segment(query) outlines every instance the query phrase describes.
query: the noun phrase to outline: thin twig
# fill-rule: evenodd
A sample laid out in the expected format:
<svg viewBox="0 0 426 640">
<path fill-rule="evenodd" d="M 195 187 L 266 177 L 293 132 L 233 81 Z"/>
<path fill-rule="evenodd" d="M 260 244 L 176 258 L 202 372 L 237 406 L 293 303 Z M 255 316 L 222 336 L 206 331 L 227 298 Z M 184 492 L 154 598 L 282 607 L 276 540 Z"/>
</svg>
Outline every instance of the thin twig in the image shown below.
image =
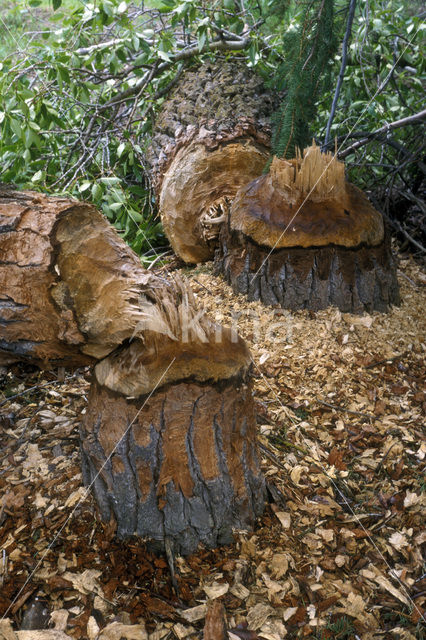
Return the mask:
<svg viewBox="0 0 426 640">
<path fill-rule="evenodd" d="M 345 34 L 342 45 L 342 57 L 340 70 L 330 112 L 330 115 L 327 124 L 324 145 L 326 147 L 329 140 L 331 127 L 335 114 L 342 84 L 344 77 L 347 61 L 347 53 L 348 45 L 351 33 L 356 4 L 356 0 L 351 0 L 349 8 L 348 16 Z"/>
<path fill-rule="evenodd" d="M 415 114 L 387 124 L 380 128 L 370 133 L 366 133 L 366 137 L 354 143 L 344 150 L 339 152 L 338 155 L 339 159 L 343 159 L 352 153 L 357 149 L 363 146 L 372 140 L 385 134 L 392 130 L 411 125 L 421 124 L 422 121 L 426 119 L 426 110 L 423 110 Z"/>
<path fill-rule="evenodd" d="M 319 399 L 317 399 L 317 402 L 332 409 L 361 417 L 365 417 L 369 419 L 377 420 L 380 419 L 372 414 L 361 412 L 355 411 L 336 405 L 331 404 L 326 402 Z"/>
<path fill-rule="evenodd" d="M 365 366 L 366 369 L 370 369 L 383 364 L 391 363 L 405 356 L 407 352 L 403 352 L 405 353 L 399 354 L 391 358 L 387 358 L 379 361 L 374 362 Z"/>
</svg>

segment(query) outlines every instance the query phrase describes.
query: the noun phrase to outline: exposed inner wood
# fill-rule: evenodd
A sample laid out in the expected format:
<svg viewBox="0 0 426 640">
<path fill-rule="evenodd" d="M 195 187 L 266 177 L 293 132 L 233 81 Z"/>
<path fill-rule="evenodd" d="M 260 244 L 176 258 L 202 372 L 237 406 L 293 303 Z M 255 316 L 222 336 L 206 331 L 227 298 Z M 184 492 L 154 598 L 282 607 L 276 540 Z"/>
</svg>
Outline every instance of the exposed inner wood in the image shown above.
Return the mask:
<svg viewBox="0 0 426 640">
<path fill-rule="evenodd" d="M 323 154 L 317 146 L 310 146 L 302 154 L 291 160 L 273 159 L 269 173 L 259 177 L 240 189 L 231 205 L 230 220 L 231 228 L 252 238 L 257 244 L 277 249 L 287 247 L 316 247 L 332 245 L 347 247 L 357 247 L 364 243 L 370 246 L 376 246 L 383 242 L 384 230 L 382 215 L 372 206 L 365 195 L 356 187 L 345 180 L 344 165 L 329 153 Z"/>
<path fill-rule="evenodd" d="M 59 214 L 71 206 L 68 198 L 47 198 L 40 194 L 29 192 L 16 192 L 3 186 L 0 190 L 0 364 L 4 365 L 21 360 L 32 362 L 42 367 L 60 365 L 78 366 L 90 364 L 94 359 L 80 351 L 86 339 L 79 327 L 72 308 L 64 304 L 60 306 L 51 294 L 60 280 L 54 264 L 51 240 L 52 230 Z"/>
<path fill-rule="evenodd" d="M 336 156 L 329 152 L 323 153 L 313 140 L 312 146 L 308 147 L 301 154 L 300 149 L 296 149 L 297 154 L 295 158 L 287 160 L 274 156 L 270 166 L 270 172 L 273 186 L 287 192 L 288 201 L 297 202 L 302 195 L 313 201 L 329 200 L 338 198 L 345 189 L 345 164 L 339 161 Z"/>
<path fill-rule="evenodd" d="M 192 377 L 201 381 L 229 378 L 249 368 L 250 358 L 246 345 L 236 334 L 213 323 L 197 306 L 191 290 L 180 278 L 160 277 L 143 268 L 139 259 L 121 239 L 105 218 L 91 205 L 67 199 L 48 198 L 36 193 L 3 192 L 0 201 L 1 224 L 0 307 L 2 329 L 0 347 L 1 363 L 24 359 L 37 363 L 88 364 L 98 361 L 97 372 L 102 383 L 124 394 L 138 396 L 148 392 L 157 385 L 164 371 L 164 360 L 174 361 L 161 384 Z"/>
<path fill-rule="evenodd" d="M 213 257 L 218 231 L 212 235 L 206 234 L 206 217 L 211 209 L 222 205 L 226 199 L 232 200 L 239 188 L 260 174 L 267 160 L 266 150 L 261 148 L 250 140 L 240 140 L 209 150 L 205 145 L 197 142 L 181 149 L 174 158 L 163 178 L 159 201 L 160 212 L 165 232 L 176 254 L 188 263 L 196 263 L 205 261 Z"/>
<path fill-rule="evenodd" d="M 152 538 L 158 548 L 171 548 L 180 553 L 194 552 L 200 542 L 212 547 L 232 540 L 232 529 L 251 527 L 264 506 L 264 484 L 256 453 L 256 424 L 249 377 L 251 358 L 245 342 L 235 332 L 214 323 L 197 306 L 191 290 L 181 279 L 144 270 L 139 259 L 93 206 L 72 200 L 48 198 L 35 193 L 0 192 L 0 333 L 0 364 L 23 360 L 43 366 L 94 364 L 92 387 L 80 434 L 84 477 L 93 490 L 104 518 L 115 517 L 119 536 L 141 535 Z"/>
<path fill-rule="evenodd" d="M 268 157 L 270 142 L 269 119 L 276 106 L 278 96 L 266 88 L 263 80 L 240 62 L 220 60 L 214 64 L 205 64 L 195 71 L 187 70 L 168 99 L 163 104 L 155 124 L 154 135 L 148 152 L 161 216 L 165 232 L 176 254 L 188 263 L 197 263 L 212 258 L 216 247 L 221 215 L 212 215 L 228 199 L 232 199 L 239 188 L 262 173 Z"/>
</svg>

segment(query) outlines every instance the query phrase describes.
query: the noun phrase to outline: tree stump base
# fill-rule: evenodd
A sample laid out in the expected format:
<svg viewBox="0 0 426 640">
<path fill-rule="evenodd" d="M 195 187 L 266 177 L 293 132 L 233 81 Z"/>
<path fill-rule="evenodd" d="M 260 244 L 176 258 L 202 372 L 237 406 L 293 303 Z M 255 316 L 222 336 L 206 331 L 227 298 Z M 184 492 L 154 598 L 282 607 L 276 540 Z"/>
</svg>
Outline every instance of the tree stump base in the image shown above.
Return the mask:
<svg viewBox="0 0 426 640">
<path fill-rule="evenodd" d="M 232 529 L 251 528 L 264 507 L 265 487 L 257 456 L 254 408 L 249 384 L 242 379 L 231 379 L 211 384 L 185 381 L 162 387 L 150 395 L 131 400 L 99 384 L 94 376 L 87 410 L 81 430 L 81 442 L 84 482 L 91 485 L 103 519 L 107 521 L 113 516 L 117 522 L 117 535 L 124 538 L 135 534 L 149 538 L 154 549 L 163 550 L 167 542 L 176 554 L 188 554 L 195 551 L 200 542 L 210 547 L 232 542 Z"/>
<path fill-rule="evenodd" d="M 235 196 L 220 234 L 220 246 L 216 256 L 216 272 L 222 272 L 235 291 L 246 294 L 249 300 L 260 300 L 267 305 L 278 305 L 289 310 L 308 309 L 314 311 L 333 305 L 345 312 L 356 313 L 388 310 L 390 305 L 400 303 L 395 264 L 381 214 L 373 208 L 365 195 L 354 185 L 346 181 L 344 164 L 330 153 L 323 153 L 314 143 L 293 159 L 287 160 L 274 157 L 268 172 L 242 187 Z"/>
<path fill-rule="evenodd" d="M 331 246 L 304 248 L 284 248 L 272 250 L 259 245 L 240 232 L 232 231 L 227 224 L 221 230 L 220 245 L 215 258 L 215 274 L 222 273 L 235 292 L 245 294 L 251 302 L 260 300 L 267 305 L 277 305 L 290 310 L 308 309 L 316 311 L 332 305 L 344 312 L 357 313 L 377 311 L 386 312 L 391 305 L 398 305 L 400 301 L 396 272 L 396 266 L 387 235 L 380 245 L 372 247 L 363 246 L 351 248 Z"/>
</svg>

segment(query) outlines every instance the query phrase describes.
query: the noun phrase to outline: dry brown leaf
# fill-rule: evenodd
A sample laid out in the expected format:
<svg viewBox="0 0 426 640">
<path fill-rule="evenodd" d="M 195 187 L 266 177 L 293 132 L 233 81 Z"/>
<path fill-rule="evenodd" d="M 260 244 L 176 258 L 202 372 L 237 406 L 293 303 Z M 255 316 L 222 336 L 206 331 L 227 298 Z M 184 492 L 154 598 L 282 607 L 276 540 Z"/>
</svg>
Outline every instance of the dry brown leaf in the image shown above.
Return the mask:
<svg viewBox="0 0 426 640">
<path fill-rule="evenodd" d="M 67 626 L 67 622 L 69 617 L 69 612 L 65 609 L 54 610 L 50 615 L 50 621 L 54 624 L 54 628 L 59 631 L 65 631 Z"/>
<path fill-rule="evenodd" d="M 258 630 L 266 621 L 270 616 L 274 614 L 274 609 L 270 606 L 262 603 L 258 603 L 248 611 L 247 616 L 247 622 L 250 629 Z"/>
<path fill-rule="evenodd" d="M 11 622 L 9 619 L 0 619 L 0 640 L 16 640 L 16 636 L 13 630 Z"/>
<path fill-rule="evenodd" d="M 391 582 L 384 576 L 380 572 L 376 567 L 369 565 L 372 570 L 374 574 L 374 580 L 383 590 L 387 591 L 391 594 L 396 598 L 408 606 L 410 606 L 410 601 L 400 590 L 393 586 Z"/>
<path fill-rule="evenodd" d="M 289 566 L 289 557 L 291 561 L 291 557 L 287 554 L 283 553 L 277 553 L 279 554 L 274 554 L 272 558 L 271 563 L 272 574 L 274 578 L 279 579 L 286 574 Z"/>
<path fill-rule="evenodd" d="M 279 520 L 284 530 L 285 529 L 289 529 L 291 524 L 291 515 L 290 513 L 282 512 L 276 512 L 275 514 L 276 516 Z"/>
<path fill-rule="evenodd" d="M 78 574 L 70 572 L 65 572 L 62 577 L 62 578 L 71 582 L 74 588 L 81 593 L 85 595 L 92 593 L 102 593 L 99 585 L 97 579 L 102 575 L 102 571 L 93 569 L 88 569 L 83 572 L 84 573 Z"/>
<path fill-rule="evenodd" d="M 207 608 L 206 604 L 202 604 L 185 610 L 179 610 L 179 615 L 189 622 L 195 622 L 204 618 L 206 614 Z"/>
</svg>

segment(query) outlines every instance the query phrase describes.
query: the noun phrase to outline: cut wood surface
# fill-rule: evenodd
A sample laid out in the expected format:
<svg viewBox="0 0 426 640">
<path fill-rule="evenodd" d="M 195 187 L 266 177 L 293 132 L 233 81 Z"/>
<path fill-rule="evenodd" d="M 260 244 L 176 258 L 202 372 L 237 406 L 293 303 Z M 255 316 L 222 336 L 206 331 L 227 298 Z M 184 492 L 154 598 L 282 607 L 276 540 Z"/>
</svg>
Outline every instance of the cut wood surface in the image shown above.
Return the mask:
<svg viewBox="0 0 426 640">
<path fill-rule="evenodd" d="M 76 323 L 72 308 L 55 300 L 59 275 L 56 270 L 53 244 L 54 226 L 61 214 L 73 207 L 87 207 L 82 203 L 77 203 L 64 198 L 49 198 L 33 192 L 18 192 L 2 187 L 0 191 L 0 364 L 8 364 L 15 361 L 23 360 L 39 364 L 51 364 L 82 365 L 91 363 L 93 358 L 81 352 L 80 347 L 85 344 L 86 339 Z"/>
<path fill-rule="evenodd" d="M 176 254 L 186 262 L 197 263 L 213 257 L 223 213 L 239 188 L 260 174 L 268 158 L 270 139 L 269 119 L 276 106 L 276 98 L 265 87 L 263 81 L 244 65 L 236 61 L 219 61 L 214 64 L 206 64 L 195 71 L 187 71 L 163 106 L 157 119 L 151 148 L 149 153 L 163 226 Z"/>
<path fill-rule="evenodd" d="M 94 363 L 92 388 L 81 434 L 85 481 L 93 486 L 104 519 L 116 518 L 120 537 L 136 534 L 152 537 L 161 548 L 168 540 L 173 550 L 184 553 L 193 552 L 201 541 L 210 546 L 231 541 L 232 528 L 251 527 L 264 506 L 264 482 L 257 461 L 255 423 L 249 376 L 251 357 L 245 342 L 233 331 L 215 324 L 197 306 L 190 288 L 180 278 L 146 272 L 137 257 L 93 205 L 70 200 L 49 198 L 33 193 L 19 194 L 12 192 L 2 198 L 3 232 L 1 236 L 3 309 L 14 311 L 4 318 L 1 328 L 2 363 L 21 359 L 41 366 Z M 57 330 L 69 322 L 68 332 Z"/>
<path fill-rule="evenodd" d="M 390 246 L 390 238 L 385 232 L 382 215 L 374 209 L 363 192 L 345 180 L 344 165 L 329 153 L 324 154 L 314 145 L 292 160 L 274 158 L 268 174 L 259 177 L 239 190 L 231 205 L 226 224 L 221 225 L 220 248 L 216 254 L 216 271 L 223 274 L 236 292 L 245 293 L 249 300 L 260 300 L 266 304 L 281 306 L 288 309 L 310 309 L 315 311 L 333 305 L 346 312 L 387 311 L 392 304 L 399 304 L 399 291 L 396 276 L 396 265 Z"/>
</svg>

